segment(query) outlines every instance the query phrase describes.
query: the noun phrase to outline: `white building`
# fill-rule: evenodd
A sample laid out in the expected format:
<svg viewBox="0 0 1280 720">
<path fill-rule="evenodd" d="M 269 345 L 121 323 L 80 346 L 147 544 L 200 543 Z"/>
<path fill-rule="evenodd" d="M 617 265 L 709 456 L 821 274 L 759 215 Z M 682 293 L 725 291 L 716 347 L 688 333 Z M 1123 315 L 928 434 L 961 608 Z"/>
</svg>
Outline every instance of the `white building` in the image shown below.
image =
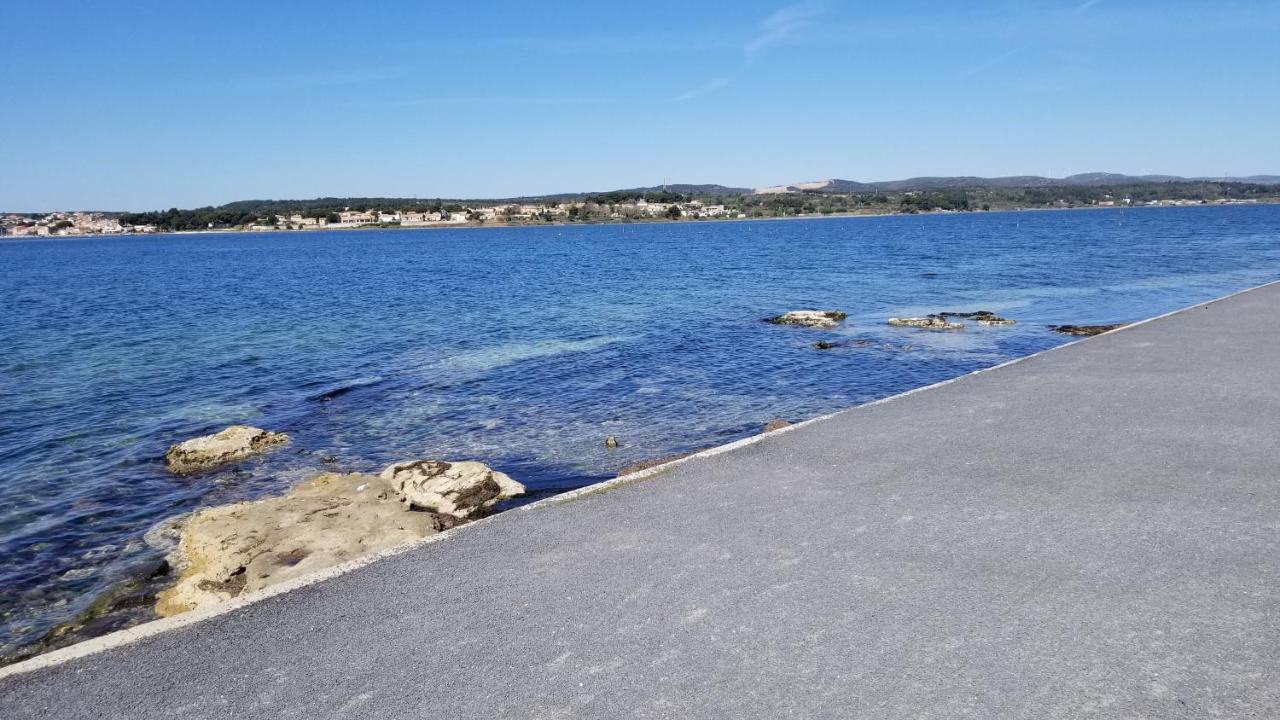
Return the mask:
<svg viewBox="0 0 1280 720">
<path fill-rule="evenodd" d="M 377 222 L 377 218 L 371 213 L 363 211 L 355 211 L 345 210 L 339 213 L 340 223 L 344 225 L 353 225 L 368 224 Z"/>
</svg>

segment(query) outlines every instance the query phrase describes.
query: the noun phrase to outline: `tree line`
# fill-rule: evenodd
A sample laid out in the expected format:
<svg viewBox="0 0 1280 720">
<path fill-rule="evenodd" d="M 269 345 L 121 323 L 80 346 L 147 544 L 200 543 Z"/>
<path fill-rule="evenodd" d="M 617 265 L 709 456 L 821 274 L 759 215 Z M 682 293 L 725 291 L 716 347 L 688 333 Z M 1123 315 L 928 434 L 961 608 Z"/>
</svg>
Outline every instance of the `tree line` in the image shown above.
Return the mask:
<svg viewBox="0 0 1280 720">
<path fill-rule="evenodd" d="M 1089 206 L 1108 201 L 1121 204 L 1125 198 L 1136 204 L 1165 200 L 1187 200 L 1209 202 L 1225 199 L 1280 199 L 1280 186 L 1220 181 L 1188 181 L 1101 186 L 977 187 L 911 191 L 869 191 L 846 193 L 805 192 L 784 194 L 690 195 L 666 191 L 619 191 L 589 195 L 582 204 L 572 204 L 563 218 L 572 221 L 601 221 L 620 214 L 624 220 L 640 220 L 650 217 L 633 207 L 640 198 L 653 203 L 683 203 L 698 199 L 706 204 L 721 205 L 750 217 L 763 217 L 860 212 L 914 213 L 938 210 L 965 211 L 998 209 Z M 273 221 L 275 216 L 296 214 L 337 222 L 337 213 L 347 209 L 366 211 L 463 212 L 470 206 L 492 205 L 495 201 L 436 200 L 395 198 L 321 198 L 310 200 L 245 200 L 220 206 L 119 214 L 120 222 L 130 225 L 151 225 L 166 231 L 230 228 Z M 528 198 L 527 203 L 539 203 L 538 198 Z"/>
</svg>

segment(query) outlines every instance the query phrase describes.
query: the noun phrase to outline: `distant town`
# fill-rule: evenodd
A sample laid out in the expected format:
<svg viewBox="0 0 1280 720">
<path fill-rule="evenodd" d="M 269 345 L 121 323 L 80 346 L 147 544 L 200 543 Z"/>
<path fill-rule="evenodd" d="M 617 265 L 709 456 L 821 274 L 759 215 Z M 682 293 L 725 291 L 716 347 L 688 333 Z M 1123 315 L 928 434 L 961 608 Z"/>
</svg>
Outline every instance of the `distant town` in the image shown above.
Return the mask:
<svg viewBox="0 0 1280 720">
<path fill-rule="evenodd" d="M 496 224 L 528 224 L 591 218 L 623 221 L 734 218 L 745 217 L 740 211 L 731 211 L 723 205 L 709 205 L 697 200 L 682 202 L 649 202 L 642 198 L 634 202 L 609 205 L 607 209 L 590 202 L 575 202 L 540 204 L 514 204 L 457 208 L 439 211 L 364 209 L 346 207 L 342 210 L 317 213 L 270 214 L 246 223 L 233 225 L 211 222 L 206 226 L 212 230 L 268 231 L 376 227 L 421 227 Z M 21 236 L 56 236 L 155 233 L 165 230 L 156 224 L 130 224 L 125 214 L 100 212 L 54 212 L 42 215 L 10 214 L 0 216 L 0 235 Z"/>
<path fill-rule="evenodd" d="M 0 216 L 0 236 L 15 237 L 142 234 L 168 232 L 227 231 L 263 232 L 368 228 L 419 228 L 460 226 L 679 221 L 848 215 L 977 212 L 999 210 L 1141 207 L 1270 203 L 1280 202 L 1280 178 L 1268 176 L 1243 180 L 1134 177 L 1097 173 L 1060 179 L 1029 177 L 1005 178 L 928 178 L 880 183 L 829 180 L 755 189 L 710 185 L 673 185 L 598 193 L 571 194 L 506 201 L 475 201 L 390 198 L 321 198 L 312 200 L 240 201 L 217 207 L 136 213 L 75 211 L 40 213 L 11 212 Z"/>
</svg>

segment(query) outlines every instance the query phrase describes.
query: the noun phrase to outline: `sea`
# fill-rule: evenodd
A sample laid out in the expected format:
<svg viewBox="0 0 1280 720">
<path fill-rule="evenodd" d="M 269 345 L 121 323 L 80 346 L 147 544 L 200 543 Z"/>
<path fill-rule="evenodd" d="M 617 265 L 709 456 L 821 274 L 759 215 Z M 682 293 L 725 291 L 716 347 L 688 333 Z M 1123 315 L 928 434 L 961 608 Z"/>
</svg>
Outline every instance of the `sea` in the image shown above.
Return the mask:
<svg viewBox="0 0 1280 720">
<path fill-rule="evenodd" d="M 802 420 L 917 388 L 1070 342 L 1049 325 L 1133 322 L 1280 278 L 1280 206 L 1256 205 L 612 225 L 246 233 L 0 240 L 0 657 L 35 643 L 164 552 L 143 538 L 154 525 L 193 509 L 276 494 L 322 470 L 375 471 L 392 462 L 414 458 L 477 459 L 529 486 L 527 502 L 609 478 L 628 463 L 721 444 L 755 434 L 771 419 Z M 288 448 L 210 473 L 179 477 L 167 473 L 161 459 L 170 444 L 239 423 L 290 433 Z M 989 309 L 1018 323 L 941 332 L 888 327 L 888 317 Z M 764 319 L 792 309 L 832 309 L 849 313 L 838 329 L 822 330 L 770 325 Z M 150 618 L 144 606 L 101 627 L 105 631 Z"/>
</svg>

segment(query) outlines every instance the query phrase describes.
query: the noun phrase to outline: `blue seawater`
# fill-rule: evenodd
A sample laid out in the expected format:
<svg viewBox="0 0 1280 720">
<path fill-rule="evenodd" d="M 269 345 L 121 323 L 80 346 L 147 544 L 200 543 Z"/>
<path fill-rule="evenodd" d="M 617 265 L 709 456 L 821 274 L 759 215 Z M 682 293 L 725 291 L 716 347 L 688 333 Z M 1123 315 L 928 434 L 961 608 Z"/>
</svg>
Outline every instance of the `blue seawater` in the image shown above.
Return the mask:
<svg viewBox="0 0 1280 720">
<path fill-rule="evenodd" d="M 1141 319 L 1280 277 L 1280 206 L 1245 206 L 638 225 L 157 236 L 0 242 L 0 655 L 74 615 L 140 559 L 156 555 L 141 539 L 153 523 L 196 508 L 275 493 L 323 468 L 373 471 L 392 461 L 416 457 L 475 458 L 501 468 L 543 496 L 600 480 L 633 461 L 730 441 L 756 433 L 771 418 L 803 419 L 963 374 L 1069 341 L 1045 329 L 1051 323 L 1110 323 Z M 169 443 L 245 422 L 293 435 L 290 448 L 222 471 L 188 477 L 169 476 L 160 461 Z M 1019 320 L 1018 326 L 943 333 L 888 328 L 889 316 L 990 309 Z M 761 319 L 797 307 L 848 311 L 843 327 L 829 332 L 768 325 Z M 866 339 L 870 345 L 816 351 L 818 340 Z M 609 434 L 621 439 L 618 451 L 603 446 Z"/>
</svg>

